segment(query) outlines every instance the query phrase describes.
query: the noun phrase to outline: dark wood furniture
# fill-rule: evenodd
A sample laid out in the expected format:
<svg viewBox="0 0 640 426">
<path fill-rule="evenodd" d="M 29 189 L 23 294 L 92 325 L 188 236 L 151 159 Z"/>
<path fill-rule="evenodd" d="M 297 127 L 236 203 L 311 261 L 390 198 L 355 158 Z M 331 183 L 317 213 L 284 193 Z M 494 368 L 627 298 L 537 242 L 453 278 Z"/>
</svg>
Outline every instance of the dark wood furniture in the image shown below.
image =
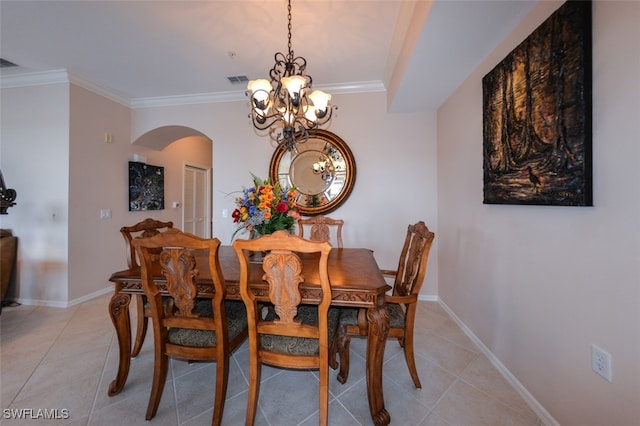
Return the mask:
<svg viewBox="0 0 640 426">
<path fill-rule="evenodd" d="M 385 306 L 385 292 L 391 289 L 381 273 L 371 250 L 360 248 L 333 248 L 329 255 L 329 274 L 332 287 L 332 306 L 366 308 L 368 320 L 367 360 L 366 375 L 369 407 L 374 425 L 385 425 L 390 423 L 390 416 L 385 408 L 382 385 L 382 372 L 384 351 L 389 324 Z M 116 377 L 110 385 L 108 395 L 115 395 L 121 391 L 126 382 L 130 365 L 131 332 L 128 306 L 132 295 L 142 294 L 140 267 L 113 273 L 109 280 L 115 284 L 114 294 L 110 301 L 109 310 L 116 330 L 120 352 L 118 372 Z M 219 252 L 220 265 L 227 285 L 227 299 L 240 300 L 239 281 L 239 262 L 232 246 L 221 246 Z M 320 301 L 320 283 L 314 259 L 317 255 L 301 255 L 305 272 L 305 282 L 300 285 L 303 303 L 316 304 Z M 251 289 L 258 301 L 268 301 L 268 283 L 259 279 L 250 283 Z M 202 271 L 196 282 L 199 291 L 204 294 L 213 292 L 211 281 L 206 275 L 206 271 Z M 261 264 L 251 264 L 251 277 L 260 277 Z M 164 277 L 157 275 L 156 281 L 161 283 Z M 197 263 L 203 261 L 196 256 Z"/>
<path fill-rule="evenodd" d="M 159 221 L 151 218 L 148 218 L 131 226 L 124 226 L 119 230 L 125 241 L 126 255 L 128 268 L 135 268 L 140 267 L 139 259 L 133 246 L 132 241 L 139 238 L 145 238 L 156 235 L 159 233 L 173 228 L 173 222 L 170 221 L 166 222 Z M 146 296 L 143 294 L 135 297 L 137 310 L 136 331 L 136 336 L 131 353 L 132 358 L 138 355 L 143 343 L 147 332 L 148 318 L 150 314 Z"/>
<path fill-rule="evenodd" d="M 425 277 L 429 253 L 435 234 L 429 230 L 424 222 L 421 221 L 408 227 L 397 270 L 382 270 L 383 275 L 395 278 L 392 296 L 386 296 L 386 310 L 389 317 L 390 327 L 388 333 L 388 337 L 396 338 L 404 350 L 405 357 L 410 374 L 416 388 L 421 388 L 414 357 L 414 326 L 419 292 Z M 343 384 L 347 381 L 349 370 L 349 351 L 351 335 L 368 336 L 368 313 L 361 309 L 344 309 L 341 311 L 338 347 L 340 355 L 340 371 L 337 379 Z"/>
<path fill-rule="evenodd" d="M 141 263 L 141 273 L 142 287 L 149 302 L 154 334 L 154 368 L 151 392 L 145 418 L 150 421 L 156 414 L 162 395 L 167 375 L 170 357 L 191 361 L 216 361 L 216 384 L 213 411 L 212 426 L 221 425 L 226 395 L 229 371 L 230 353 L 247 338 L 247 317 L 243 302 L 225 300 L 226 286 L 220 267 L 218 253 L 220 243 L 218 239 L 205 239 L 174 229 L 153 236 L 132 241 Z M 206 259 L 199 265 L 200 270 L 207 269 L 214 289 L 213 294 L 199 294 L 196 283 L 199 272 L 194 254 L 197 249 Z M 166 280 L 166 284 L 156 284 L 154 277 L 159 267 Z"/>
<path fill-rule="evenodd" d="M 0 229 L 0 312 L 2 312 L 2 304 L 4 304 L 10 285 L 15 279 L 17 253 L 18 239 L 9 229 Z"/>
<path fill-rule="evenodd" d="M 246 307 L 249 326 L 249 388 L 246 419 L 246 425 L 254 425 L 260 387 L 262 364 L 294 369 L 319 369 L 319 424 L 326 426 L 328 422 L 329 388 L 329 347 L 336 343 L 339 312 L 339 308 L 331 308 L 331 287 L 328 270 L 328 257 L 332 246 L 326 241 L 309 241 L 283 230 L 255 239 L 234 241 L 233 246 L 239 259 L 240 271 L 240 293 Z M 303 282 L 306 271 L 300 257 L 301 253 L 319 253 L 314 265 L 307 262 L 307 267 L 316 266 L 322 295 L 318 305 L 303 305 L 298 285 Z M 263 318 L 261 314 L 262 306 L 250 288 L 251 279 L 261 277 L 269 283 L 267 315 Z M 254 251 L 268 252 L 262 262 L 263 268 L 258 277 L 250 277 L 250 255 Z"/>
<path fill-rule="evenodd" d="M 7 188 L 5 184 L 1 169 L 0 171 L 0 214 L 8 214 L 8 208 L 16 205 L 15 200 L 17 196 L 17 193 L 15 189 Z"/>
</svg>

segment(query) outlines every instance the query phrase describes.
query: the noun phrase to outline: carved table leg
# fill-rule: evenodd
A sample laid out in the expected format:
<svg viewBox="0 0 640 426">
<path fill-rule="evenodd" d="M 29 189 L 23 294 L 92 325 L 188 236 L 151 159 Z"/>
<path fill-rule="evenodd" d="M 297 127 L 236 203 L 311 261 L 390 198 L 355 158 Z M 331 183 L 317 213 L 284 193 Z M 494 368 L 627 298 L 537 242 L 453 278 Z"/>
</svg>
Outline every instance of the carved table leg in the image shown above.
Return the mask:
<svg viewBox="0 0 640 426">
<path fill-rule="evenodd" d="M 128 294 L 119 294 L 117 288 L 114 294 L 110 301 L 109 308 L 109 312 L 116 331 L 119 348 L 119 364 L 116 379 L 111 382 L 108 392 L 108 396 L 114 396 L 120 392 L 126 382 L 130 366 L 131 344 L 131 333 L 130 324 L 129 307 L 131 296 Z"/>
<path fill-rule="evenodd" d="M 143 295 L 138 295 L 134 297 L 136 308 L 136 335 L 133 347 L 130 355 L 134 358 L 139 355 L 141 349 L 147 332 L 148 319 L 145 315 L 145 307 L 146 297 Z"/>
<path fill-rule="evenodd" d="M 389 327 L 389 318 L 386 310 L 385 305 L 367 309 L 368 328 L 366 377 L 369 405 L 372 418 L 375 425 L 388 425 L 390 422 L 390 416 L 384 406 L 383 387 L 383 369 L 384 353 Z"/>
</svg>

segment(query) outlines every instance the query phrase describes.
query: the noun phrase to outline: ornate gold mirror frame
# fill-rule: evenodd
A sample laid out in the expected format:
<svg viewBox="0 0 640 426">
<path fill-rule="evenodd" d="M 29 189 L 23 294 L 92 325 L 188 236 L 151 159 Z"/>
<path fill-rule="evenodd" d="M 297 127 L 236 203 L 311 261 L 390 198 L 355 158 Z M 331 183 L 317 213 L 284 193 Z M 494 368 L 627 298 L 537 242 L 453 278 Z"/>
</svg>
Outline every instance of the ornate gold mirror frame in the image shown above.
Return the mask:
<svg viewBox="0 0 640 426">
<path fill-rule="evenodd" d="M 355 184 L 356 166 L 353 155 L 347 144 L 338 136 L 331 132 L 319 129 L 309 130 L 309 140 L 304 143 L 296 145 L 296 151 L 287 151 L 281 147 L 276 148 L 270 163 L 270 178 L 284 186 L 296 186 L 298 190 L 298 196 L 297 203 L 301 214 L 305 216 L 311 216 L 329 213 L 337 208 L 348 198 Z"/>
</svg>

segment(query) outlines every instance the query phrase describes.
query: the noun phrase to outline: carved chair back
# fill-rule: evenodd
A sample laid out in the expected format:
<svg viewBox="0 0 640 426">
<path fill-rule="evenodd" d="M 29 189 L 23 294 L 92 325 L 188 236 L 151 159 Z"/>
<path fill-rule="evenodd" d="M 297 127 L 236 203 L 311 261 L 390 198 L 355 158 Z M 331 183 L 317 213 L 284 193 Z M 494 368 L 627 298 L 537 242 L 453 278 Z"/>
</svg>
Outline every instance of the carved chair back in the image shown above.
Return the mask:
<svg viewBox="0 0 640 426">
<path fill-rule="evenodd" d="M 140 265 L 136 252 L 132 244 L 132 240 L 136 238 L 145 238 L 153 236 L 165 230 L 173 228 L 173 222 L 170 221 L 166 222 L 159 221 L 151 218 L 148 218 L 131 226 L 125 226 L 120 229 L 121 234 L 125 240 L 128 266 L 130 268 L 139 267 Z"/>
<path fill-rule="evenodd" d="M 425 277 L 428 257 L 430 252 L 430 248 L 435 236 L 428 228 L 424 222 L 422 221 L 408 226 L 406 237 L 400 256 L 398 267 L 396 271 L 383 271 L 383 274 L 393 274 L 395 278 L 393 290 L 393 296 L 399 296 L 418 295 Z"/>
<path fill-rule="evenodd" d="M 326 241 L 333 242 L 334 246 L 341 248 L 343 247 L 342 232 L 342 228 L 345 222 L 341 219 L 334 219 L 327 216 L 318 215 L 318 216 L 298 219 L 299 236 L 304 238 L 305 234 L 305 227 L 309 228 L 309 239 L 316 241 Z"/>
</svg>

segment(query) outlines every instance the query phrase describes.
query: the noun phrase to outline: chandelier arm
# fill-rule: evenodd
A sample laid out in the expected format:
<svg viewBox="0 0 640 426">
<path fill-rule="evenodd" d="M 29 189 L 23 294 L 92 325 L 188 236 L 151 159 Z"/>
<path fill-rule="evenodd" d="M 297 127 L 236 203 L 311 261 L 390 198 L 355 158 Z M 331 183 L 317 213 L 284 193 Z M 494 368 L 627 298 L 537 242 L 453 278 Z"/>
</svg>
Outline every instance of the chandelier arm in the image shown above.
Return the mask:
<svg viewBox="0 0 640 426">
<path fill-rule="evenodd" d="M 281 122 L 280 121 L 278 116 L 274 115 L 263 117 L 259 121 L 258 116 L 254 111 L 251 115 L 253 126 L 258 130 L 263 131 L 268 129 L 274 126 L 274 124 Z"/>
</svg>

